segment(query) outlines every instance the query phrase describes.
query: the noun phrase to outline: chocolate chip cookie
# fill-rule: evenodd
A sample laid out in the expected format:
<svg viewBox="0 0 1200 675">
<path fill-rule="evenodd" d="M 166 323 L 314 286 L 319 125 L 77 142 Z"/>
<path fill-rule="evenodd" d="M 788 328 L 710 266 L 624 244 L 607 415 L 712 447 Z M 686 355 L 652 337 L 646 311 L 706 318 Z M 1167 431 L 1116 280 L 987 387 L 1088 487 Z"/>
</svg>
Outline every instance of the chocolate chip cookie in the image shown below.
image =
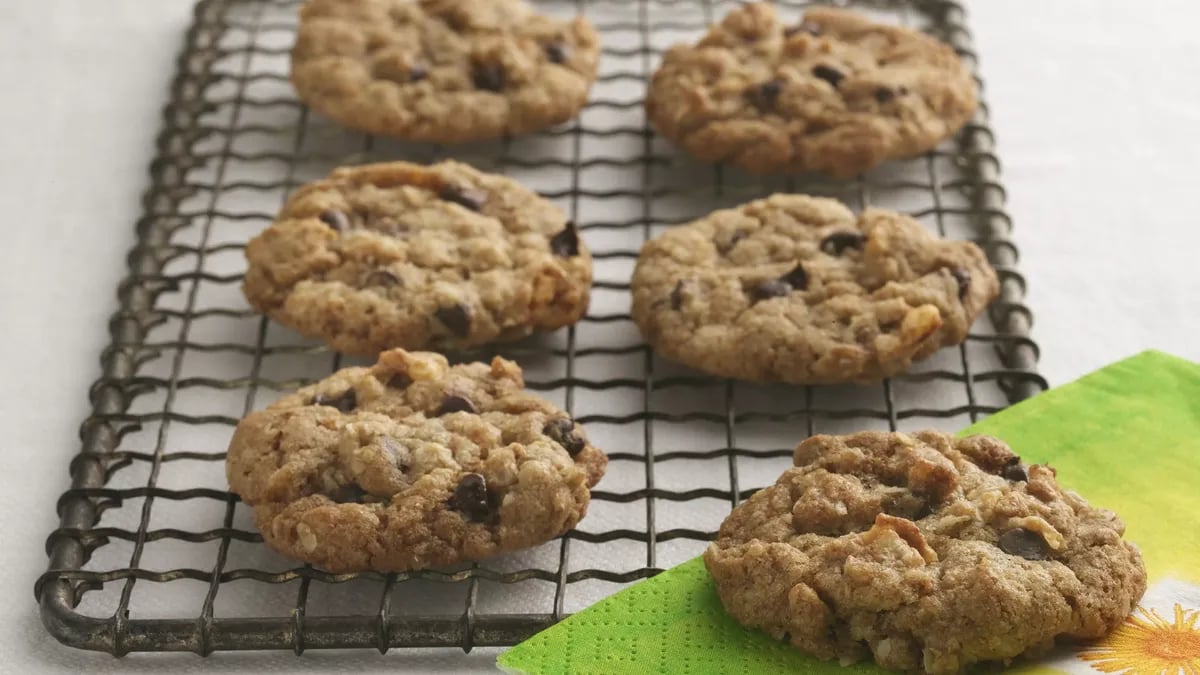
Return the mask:
<svg viewBox="0 0 1200 675">
<path fill-rule="evenodd" d="M 313 109 L 352 129 L 418 141 L 451 143 L 530 133 L 571 119 L 583 106 L 597 71 L 600 39 L 585 18 L 562 21 L 535 13 L 521 0 L 310 0 L 301 10 L 301 20 L 292 54 L 291 79 L 301 99 Z"/>
<path fill-rule="evenodd" d="M 659 132 L 701 161 L 731 163 L 754 173 L 821 172 L 844 178 L 863 172 L 890 158 L 913 156 L 929 149 L 958 130 L 972 116 L 977 104 L 975 81 L 950 47 L 916 31 L 878 24 L 850 11 L 824 7 L 809 8 L 799 24 L 782 24 L 770 3 L 751 3 L 732 11 L 696 44 L 671 47 L 652 80 L 646 99 L 647 115 Z"/>
<path fill-rule="evenodd" d="M 231 490 L 251 506 L 265 542 L 276 550 L 332 572 L 413 570 L 476 560 L 542 543 L 571 529 L 586 514 L 590 487 L 602 477 L 607 460 L 566 413 L 523 389 L 522 370 L 514 363 L 498 357 L 491 362 L 450 366 L 442 355 L 396 349 L 382 353 L 374 367 L 345 369 L 247 416 L 239 423 L 228 450 L 227 474 Z"/>
<path fill-rule="evenodd" d="M 704 557 L 726 610 L 742 624 L 758 628 L 820 658 L 849 662 L 872 657 L 882 666 L 898 670 L 953 674 L 978 661 L 1004 661 L 1049 650 L 1056 639 L 1089 639 L 1108 634 L 1131 611 L 1147 586 L 1144 566 L 1136 547 L 1122 539 L 1124 525 L 1114 513 L 1090 506 L 1082 497 L 1060 486 L 1051 467 L 1025 464 L 1000 440 L 981 436 L 958 438 L 932 431 L 913 434 L 867 432 L 843 437 L 815 436 L 797 446 L 793 468 L 733 511 Z"/>
<path fill-rule="evenodd" d="M 642 247 L 632 282 L 633 316 L 645 338 L 661 355 L 715 375 L 748 380 L 817 384 L 872 381 L 899 373 L 941 347 L 963 342 L 974 319 L 998 293 L 998 278 L 980 249 L 970 242 L 941 240 L 908 216 L 872 208 L 857 217 L 836 200 L 779 194 L 672 228 Z"/>
<path fill-rule="evenodd" d="M 495 341 L 507 341 L 572 324 L 586 312 L 591 278 L 591 257 L 575 227 L 556 206 L 506 177 L 482 173 L 464 164 L 449 162 L 426 166 L 397 162 L 336 169 L 329 177 L 300 188 L 285 205 L 274 224 L 248 244 L 244 294 L 255 308 L 308 336 L 319 337 L 341 352 L 372 355 L 389 348 L 467 348 Z"/>
</svg>

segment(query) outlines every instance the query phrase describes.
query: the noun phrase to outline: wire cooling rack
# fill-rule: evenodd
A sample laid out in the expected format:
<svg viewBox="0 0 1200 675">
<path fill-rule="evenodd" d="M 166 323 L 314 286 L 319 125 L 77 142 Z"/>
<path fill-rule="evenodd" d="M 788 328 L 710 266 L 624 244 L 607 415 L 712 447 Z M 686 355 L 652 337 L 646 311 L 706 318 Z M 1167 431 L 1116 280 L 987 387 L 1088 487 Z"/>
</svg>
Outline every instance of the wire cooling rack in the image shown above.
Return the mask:
<svg viewBox="0 0 1200 675">
<path fill-rule="evenodd" d="M 174 80 L 127 275 L 118 290 L 120 307 L 109 323 L 113 342 L 102 354 L 103 375 L 89 391 L 94 410 L 81 427 L 82 449 L 70 464 L 71 486 L 57 502 L 62 524 L 48 539 L 49 568 L 35 588 L 47 629 L 70 646 L 109 652 L 274 649 L 509 645 L 619 589 L 699 554 L 731 507 L 789 466 L 791 447 L 808 435 L 870 429 L 958 428 L 1043 389 L 1024 296 L 985 105 L 964 131 L 934 151 L 845 182 L 755 178 L 728 168 L 696 165 L 653 135 L 640 107 L 645 83 L 667 45 L 696 37 L 735 2 L 684 0 L 557 0 L 538 3 L 549 14 L 588 16 L 604 37 L 601 74 L 586 110 L 569 126 L 519 139 L 457 147 L 414 145 L 350 133 L 311 113 L 295 99 L 286 75 L 299 0 L 205 0 L 198 4 Z M 522 363 L 530 386 L 573 413 L 612 462 L 579 529 L 535 549 L 457 568 L 401 574 L 332 575 L 278 556 L 264 546 L 246 507 L 224 489 L 223 452 L 239 416 L 351 362 L 251 312 L 239 292 L 245 242 L 268 224 L 291 189 L 341 164 L 399 158 L 431 161 L 450 156 L 514 177 L 556 201 L 579 225 L 596 259 L 594 299 L 588 316 L 575 327 L 498 350 Z M 664 228 L 778 190 L 836 196 L 857 209 L 869 203 L 910 213 L 943 235 L 979 241 L 1001 274 L 1002 294 L 961 347 L 945 349 L 907 374 L 873 386 L 802 387 L 764 386 L 709 378 L 657 358 L 642 343 L 628 313 L 628 283 L 640 244 Z M 958 2 L 850 3 L 882 18 L 920 27 L 953 45 L 972 68 L 976 59 Z M 805 3 L 779 2 L 781 11 L 795 18 Z"/>
</svg>

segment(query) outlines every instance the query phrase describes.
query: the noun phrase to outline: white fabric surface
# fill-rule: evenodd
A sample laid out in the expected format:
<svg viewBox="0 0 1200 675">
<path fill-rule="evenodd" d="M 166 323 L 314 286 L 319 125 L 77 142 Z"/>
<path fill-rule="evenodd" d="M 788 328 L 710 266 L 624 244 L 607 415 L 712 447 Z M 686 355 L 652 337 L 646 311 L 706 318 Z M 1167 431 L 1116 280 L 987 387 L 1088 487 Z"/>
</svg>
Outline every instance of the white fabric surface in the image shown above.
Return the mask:
<svg viewBox="0 0 1200 675">
<path fill-rule="evenodd" d="M 52 505 L 66 483 L 65 462 L 77 449 L 77 423 L 87 415 L 86 386 L 98 375 L 97 355 L 107 342 L 106 324 L 136 216 L 168 81 L 191 9 L 188 0 L 6 0 L 0 7 L 0 206 L 7 238 L 0 250 L 0 308 L 4 316 L 0 413 L 6 444 L 0 463 L 7 484 L 1 493 L 0 528 L 4 533 L 0 673 L 160 671 L 276 672 L 385 671 L 399 666 L 432 670 L 488 669 L 495 652 L 410 654 L 405 661 L 373 654 L 221 654 L 205 661 L 189 655 L 133 657 L 123 660 L 61 648 L 43 631 L 30 589 L 45 566 L 43 538 L 57 524 Z M 1200 276 L 1193 271 L 1200 240 L 1186 197 L 1194 192 L 1195 158 L 1200 155 L 1200 41 L 1192 29 L 1200 10 L 1188 1 L 1010 0 L 971 3 L 971 24 L 980 53 L 1013 215 L 1042 353 L 1041 372 L 1055 385 L 1149 346 L 1200 361 Z"/>
</svg>

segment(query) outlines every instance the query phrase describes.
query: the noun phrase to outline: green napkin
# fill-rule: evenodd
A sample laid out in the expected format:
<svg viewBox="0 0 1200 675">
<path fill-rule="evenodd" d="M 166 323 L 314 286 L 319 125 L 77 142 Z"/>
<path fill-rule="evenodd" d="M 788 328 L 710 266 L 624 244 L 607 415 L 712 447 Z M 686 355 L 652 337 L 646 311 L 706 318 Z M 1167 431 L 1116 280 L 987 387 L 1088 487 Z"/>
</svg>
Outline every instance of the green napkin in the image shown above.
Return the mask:
<svg viewBox="0 0 1200 675">
<path fill-rule="evenodd" d="M 1149 575 L 1149 589 L 1138 610 L 1113 636 L 1098 644 L 1061 648 L 1037 665 L 1024 665 L 1019 672 L 1117 673 L 1200 672 L 1200 488 L 1200 365 L 1150 350 L 1015 406 L 966 429 L 963 434 L 991 434 L 1008 442 L 1018 454 L 1033 462 L 1053 464 L 1061 481 L 1096 504 L 1118 511 L 1127 525 L 1127 537 L 1141 547 Z M 497 662 L 505 671 L 533 675 L 567 673 L 883 673 L 871 663 L 845 667 L 811 658 L 754 630 L 742 628 L 724 613 L 702 561 L 697 558 L 616 594 L 538 634 L 501 655 Z"/>
</svg>

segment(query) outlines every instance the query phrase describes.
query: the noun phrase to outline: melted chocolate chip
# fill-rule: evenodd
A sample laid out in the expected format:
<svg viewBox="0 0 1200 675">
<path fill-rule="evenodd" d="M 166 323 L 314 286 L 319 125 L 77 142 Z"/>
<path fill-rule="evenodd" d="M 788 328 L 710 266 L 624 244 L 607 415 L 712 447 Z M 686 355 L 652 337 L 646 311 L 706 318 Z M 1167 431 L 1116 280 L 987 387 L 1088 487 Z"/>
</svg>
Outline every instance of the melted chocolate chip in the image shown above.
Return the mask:
<svg viewBox="0 0 1200 675">
<path fill-rule="evenodd" d="M 772 79 L 750 88 L 746 92 L 746 96 L 754 106 L 763 111 L 768 111 L 774 108 L 776 102 L 783 89 L 783 81 L 778 79 Z"/>
<path fill-rule="evenodd" d="M 473 84 L 478 89 L 495 92 L 499 92 L 504 88 L 505 80 L 505 73 L 502 65 L 497 63 L 482 63 L 476 65 L 473 71 Z"/>
<path fill-rule="evenodd" d="M 364 503 L 367 493 L 356 483 L 340 486 L 328 496 L 331 500 L 337 503 Z"/>
<path fill-rule="evenodd" d="M 1014 482 L 1028 482 L 1029 478 L 1026 470 L 1019 457 L 1013 457 L 1001 470 L 1000 475 L 1007 480 Z"/>
<path fill-rule="evenodd" d="M 808 274 L 801 264 L 797 264 L 795 268 L 786 274 L 782 276 L 779 280 L 798 290 L 805 290 L 808 285 Z"/>
<path fill-rule="evenodd" d="M 841 255 L 846 249 L 851 248 L 857 249 L 862 247 L 866 240 L 865 235 L 855 232 L 834 232 L 823 239 L 820 244 L 820 248 L 824 253 L 835 256 Z"/>
<path fill-rule="evenodd" d="M 1048 544 L 1040 534 L 1024 528 L 1018 528 L 1006 532 L 999 537 L 997 546 L 1006 553 L 1033 561 L 1048 560 L 1050 549 Z"/>
<path fill-rule="evenodd" d="M 367 275 L 365 282 L 367 286 L 380 286 L 384 287 L 403 286 L 401 278 L 394 273 L 388 270 L 374 270 Z"/>
<path fill-rule="evenodd" d="M 880 87 L 875 90 L 874 95 L 875 100 L 882 104 L 889 102 L 895 98 L 895 93 L 890 88 L 884 87 Z"/>
<path fill-rule="evenodd" d="M 574 457 L 586 447 L 586 443 L 583 438 L 575 429 L 574 422 L 569 418 L 558 418 L 548 422 L 543 429 L 543 433 L 566 449 L 569 455 Z"/>
<path fill-rule="evenodd" d="M 570 49 L 564 42 L 553 42 L 546 45 L 544 50 L 548 60 L 553 63 L 560 64 L 565 63 L 569 57 Z"/>
<path fill-rule="evenodd" d="M 827 82 L 836 89 L 839 83 L 844 77 L 841 72 L 831 67 L 823 65 L 818 65 L 813 68 L 812 73 L 814 76 Z"/>
<path fill-rule="evenodd" d="M 911 493 L 903 493 L 890 495 L 883 500 L 883 512 L 889 515 L 905 518 L 912 521 L 916 521 L 931 514 L 932 510 L 930 504 L 925 498 Z"/>
<path fill-rule="evenodd" d="M 807 288 L 808 282 L 808 275 L 802 265 L 798 264 L 792 270 L 777 279 L 763 282 L 751 290 L 751 296 L 756 301 L 789 295 L 793 290 L 803 290 Z"/>
<path fill-rule="evenodd" d="M 452 333 L 459 337 L 468 337 L 471 327 L 471 312 L 469 308 L 460 304 L 447 307 L 438 308 L 435 313 L 436 318 Z"/>
<path fill-rule="evenodd" d="M 484 190 L 472 188 L 466 188 L 454 185 L 447 185 L 440 190 L 439 197 L 442 199 L 475 211 L 481 211 L 484 205 L 488 200 L 489 194 Z"/>
<path fill-rule="evenodd" d="M 965 298 L 968 291 L 971 278 L 969 272 L 960 268 L 951 268 L 951 273 L 958 285 L 959 290 L 958 295 L 960 300 Z"/>
<path fill-rule="evenodd" d="M 346 232 L 350 227 L 350 221 L 346 214 L 339 210 L 333 209 L 322 212 L 318 217 L 320 220 L 334 230 L 340 232 Z"/>
<path fill-rule="evenodd" d="M 681 308 L 683 301 L 683 296 L 682 292 L 684 283 L 680 279 L 670 293 L 670 306 L 672 310 L 678 310 Z"/>
<path fill-rule="evenodd" d="M 388 387 L 398 389 L 405 389 L 413 383 L 413 379 L 405 373 L 394 373 L 388 380 L 386 384 Z"/>
<path fill-rule="evenodd" d="M 568 222 L 564 229 L 552 237 L 549 243 L 551 251 L 556 255 L 562 257 L 573 257 L 578 255 L 579 251 L 579 237 L 578 230 L 574 223 Z"/>
<path fill-rule="evenodd" d="M 410 67 L 409 72 L 409 82 L 418 82 L 428 78 L 428 70 L 425 66 L 417 64 Z"/>
<path fill-rule="evenodd" d="M 794 289 L 788 284 L 778 280 L 769 280 L 761 283 L 752 289 L 751 294 L 752 298 L 756 301 L 764 300 L 776 297 L 782 297 L 787 295 Z"/>
<path fill-rule="evenodd" d="M 455 394 L 448 394 L 438 409 L 435 414 L 440 416 L 455 412 L 461 412 L 476 413 L 477 410 L 474 404 L 467 398 L 463 396 Z"/>
<path fill-rule="evenodd" d="M 447 502 L 449 507 L 464 514 L 466 519 L 478 522 L 486 520 L 491 514 L 491 507 L 489 503 L 485 478 L 479 473 L 468 473 L 461 478 L 451 497 Z"/>
<path fill-rule="evenodd" d="M 352 412 L 357 407 L 357 399 L 355 390 L 350 388 L 340 394 L 328 397 L 318 394 L 312 400 L 312 405 L 320 405 L 333 407 L 344 413 Z"/>
</svg>

